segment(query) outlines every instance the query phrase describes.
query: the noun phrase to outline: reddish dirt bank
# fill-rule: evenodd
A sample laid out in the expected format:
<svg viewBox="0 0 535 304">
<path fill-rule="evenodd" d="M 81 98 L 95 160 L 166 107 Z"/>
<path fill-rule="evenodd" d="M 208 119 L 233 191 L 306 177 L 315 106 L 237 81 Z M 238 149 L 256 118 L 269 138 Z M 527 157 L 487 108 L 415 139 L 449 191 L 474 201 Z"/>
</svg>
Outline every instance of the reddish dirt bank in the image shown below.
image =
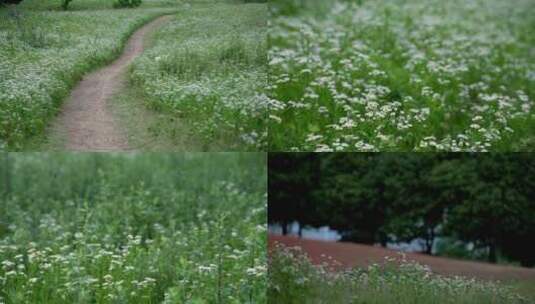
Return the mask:
<svg viewBox="0 0 535 304">
<path fill-rule="evenodd" d="M 391 250 L 379 247 L 349 243 L 331 242 L 300 239 L 296 237 L 279 236 L 269 235 L 268 240 L 270 250 L 277 243 L 290 247 L 299 246 L 307 254 L 313 263 L 318 264 L 325 262 L 333 265 L 332 260 L 337 261 L 341 265 L 335 266 L 340 268 L 363 267 L 375 262 L 380 263 L 384 262 L 385 257 L 399 257 L 399 251 Z M 444 275 L 455 275 L 490 280 L 508 280 L 512 279 L 527 280 L 535 280 L 535 269 L 531 269 L 519 267 L 496 265 L 486 263 L 465 261 L 431 256 L 413 253 L 407 253 L 405 259 L 429 266 L 433 272 Z"/>
</svg>

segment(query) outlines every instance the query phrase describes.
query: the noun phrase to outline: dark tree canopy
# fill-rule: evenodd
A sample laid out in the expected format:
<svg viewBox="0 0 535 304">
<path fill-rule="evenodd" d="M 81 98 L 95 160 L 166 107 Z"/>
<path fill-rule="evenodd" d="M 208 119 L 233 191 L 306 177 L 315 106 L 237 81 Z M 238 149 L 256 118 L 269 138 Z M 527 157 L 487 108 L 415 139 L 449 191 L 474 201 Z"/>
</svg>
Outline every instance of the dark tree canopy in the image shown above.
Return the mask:
<svg viewBox="0 0 535 304">
<path fill-rule="evenodd" d="M 18 4 L 23 1 L 21 0 L 0 0 L 0 4 Z"/>
<path fill-rule="evenodd" d="M 370 244 L 422 240 L 424 252 L 432 254 L 438 238 L 474 245 L 473 251 L 485 251 L 488 261 L 495 262 L 500 258 L 517 261 L 526 266 L 535 266 L 535 225 L 535 156 L 528 154 L 427 154 L 379 153 L 294 154 L 276 153 L 269 156 L 269 223 L 280 223 L 283 228 L 292 221 L 297 221 L 302 226 L 317 227 L 327 225 L 341 233 L 343 240 Z"/>
<path fill-rule="evenodd" d="M 293 221 L 304 222 L 312 224 L 322 222 L 313 215 L 320 213 L 312 210 L 315 205 L 311 204 L 315 185 L 319 177 L 319 173 L 318 162 L 315 154 L 294 154 L 280 155 L 284 157 L 269 157 L 269 167 L 274 169 L 268 181 L 270 187 L 278 190 L 270 193 L 272 199 L 276 200 L 278 204 L 273 205 L 273 208 L 269 208 L 269 217 L 278 219 L 276 220 L 282 224 L 284 234 L 288 224 Z"/>
</svg>

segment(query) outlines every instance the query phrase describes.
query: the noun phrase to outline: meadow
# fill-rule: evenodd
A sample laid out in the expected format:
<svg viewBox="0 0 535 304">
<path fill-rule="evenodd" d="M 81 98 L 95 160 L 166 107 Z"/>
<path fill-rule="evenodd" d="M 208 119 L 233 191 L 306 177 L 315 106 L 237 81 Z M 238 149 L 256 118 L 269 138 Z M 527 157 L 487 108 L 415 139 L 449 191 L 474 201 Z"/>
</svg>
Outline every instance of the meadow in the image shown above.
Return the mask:
<svg viewBox="0 0 535 304">
<path fill-rule="evenodd" d="M 21 150 L 30 137 L 42 134 L 51 118 L 56 114 L 63 100 L 77 81 L 87 72 L 106 64 L 119 55 L 126 40 L 137 27 L 159 15 L 174 12 L 171 8 L 153 8 L 130 10 L 110 10 L 111 1 L 74 1 L 70 11 L 59 11 L 59 1 L 39 1 L 25 0 L 17 9 L 0 8 L 0 149 L 9 150 Z"/>
<path fill-rule="evenodd" d="M 268 297 L 273 303 L 318 303 L 391 304 L 464 303 L 512 304 L 533 303 L 533 298 L 529 297 L 528 293 L 519 294 L 518 286 L 492 281 L 479 281 L 474 279 L 461 277 L 447 277 L 433 274 L 427 266 L 406 260 L 403 256 L 386 258 L 384 262 L 372 264 L 365 268 L 348 269 L 343 271 L 333 271 L 332 264 L 312 265 L 305 254 L 297 248 L 277 247 L 270 253 Z"/>
<path fill-rule="evenodd" d="M 166 144 L 165 150 L 203 151 L 208 150 L 264 150 L 267 142 L 267 99 L 264 93 L 266 78 L 266 46 L 267 4 L 245 3 L 250 1 L 222 1 L 144 0 L 139 8 L 115 9 L 113 0 L 74 0 L 66 11 L 60 9 L 60 0 L 25 0 L 17 6 L 0 6 L 0 150 L 16 151 L 25 150 L 62 150 L 60 139 L 49 130 L 49 126 L 76 83 L 87 73 L 107 65 L 120 55 L 127 40 L 136 29 L 160 15 L 174 15 L 173 21 L 167 24 L 144 46 L 151 50 L 136 62 L 128 76 L 132 81 L 130 88 L 116 99 L 130 101 L 134 99 L 141 102 L 125 104 L 130 108 L 124 116 L 128 121 L 121 121 L 120 128 L 132 138 L 134 149 L 154 150 L 150 144 L 159 140 Z M 140 121 L 156 121 L 155 126 L 134 122 L 132 111 L 142 111 L 146 118 Z M 188 138 L 192 144 L 186 147 L 182 138 Z"/>
<path fill-rule="evenodd" d="M 272 19 L 268 41 L 269 81 L 269 151 L 532 151 L 535 147 L 535 111 L 534 107 L 535 69 L 533 57 L 534 37 L 531 33 L 535 23 L 533 2 L 528 0 L 504 1 L 461 0 L 447 1 L 434 0 L 354 1 L 274 1 L 270 12 Z"/>
<path fill-rule="evenodd" d="M 266 180 L 265 155 L 255 153 L 241 154 L 86 154 L 41 153 L 19 155 L 3 154 L 0 169 L 2 186 L 0 202 L 0 303 L 10 304 L 21 303 L 192 303 L 262 303 L 266 301 L 267 275 L 266 239 Z"/>
<path fill-rule="evenodd" d="M 246 150 L 261 151 L 266 149 L 267 141 L 267 98 L 264 92 L 267 80 L 267 45 L 266 41 L 267 25 L 267 5 L 262 3 L 234 4 L 217 3 L 210 5 L 193 5 L 181 10 L 172 21 L 153 35 L 153 47 L 133 63 L 131 78 L 134 87 L 140 88 L 146 105 L 160 113 L 169 113 L 154 128 L 156 135 L 168 134 L 168 140 L 183 137 L 195 137 L 199 146 L 204 150 Z M 180 124 L 164 123 L 170 120 Z"/>
</svg>

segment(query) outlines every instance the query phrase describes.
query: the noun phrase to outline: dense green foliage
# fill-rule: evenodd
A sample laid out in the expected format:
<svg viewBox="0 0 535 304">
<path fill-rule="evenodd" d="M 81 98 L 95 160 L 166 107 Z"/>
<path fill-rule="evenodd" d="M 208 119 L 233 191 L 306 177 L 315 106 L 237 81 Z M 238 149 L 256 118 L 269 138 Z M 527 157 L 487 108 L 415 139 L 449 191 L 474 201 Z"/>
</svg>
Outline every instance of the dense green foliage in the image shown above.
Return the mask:
<svg viewBox="0 0 535 304">
<path fill-rule="evenodd" d="M 131 77 L 135 87 L 140 87 L 149 107 L 161 113 L 169 114 L 165 120 L 184 122 L 177 125 L 163 124 L 153 129 L 160 134 L 172 134 L 168 141 L 173 141 L 172 135 L 178 134 L 195 138 L 202 142 L 203 150 L 264 150 L 267 143 L 267 99 L 264 93 L 266 82 L 266 57 L 267 4 L 227 4 L 223 3 L 211 4 L 195 4 L 184 6 L 173 20 L 154 34 L 154 46 L 145 52 L 133 65 Z"/>
<path fill-rule="evenodd" d="M 339 0 L 333 1 L 311 0 L 275 0 L 270 7 L 273 18 L 269 36 L 269 88 L 270 106 L 269 143 L 270 151 L 528 151 L 535 149 L 535 110 L 534 106 L 535 69 L 532 51 L 535 39 L 531 32 L 535 25 L 533 0 L 508 1 L 494 0 Z"/>
<path fill-rule="evenodd" d="M 533 201 L 535 194 L 535 157 L 530 154 L 405 154 L 401 153 L 369 154 L 290 154 L 270 154 L 269 163 L 269 222 L 285 225 L 295 220 L 303 226 L 317 226 L 327 225 L 342 232 L 343 239 L 368 244 L 422 240 L 426 253 L 432 253 L 436 241 L 439 237 L 442 243 L 437 244 L 437 250 L 451 256 L 470 256 L 476 258 L 485 257 L 493 263 L 501 256 L 528 266 L 535 266 L 535 249 L 527 245 L 535 242 L 535 205 Z M 475 248 L 468 250 L 467 243 L 473 244 Z"/>
<path fill-rule="evenodd" d="M 2 191 L 0 201 L 0 302 L 8 304 L 29 303 L 170 303 L 261 303 L 266 301 L 266 178 L 265 155 L 258 154 L 40 154 L 1 155 L 0 178 Z"/>
<path fill-rule="evenodd" d="M 129 7 L 131 8 L 140 6 L 142 2 L 142 0 L 116 0 L 114 3 L 114 7 L 119 8 Z"/>
<path fill-rule="evenodd" d="M 444 277 L 433 274 L 429 268 L 404 259 L 391 257 L 386 260 L 384 264 L 373 264 L 365 269 L 347 270 L 343 272 L 333 272 L 322 266 L 313 266 L 301 252 L 290 250 L 286 248 L 278 248 L 270 255 L 269 266 L 269 274 L 268 297 L 272 303 L 298 304 L 303 303 L 319 304 L 324 303 L 381 304 L 426 304 L 430 303 L 441 304 L 465 304 L 480 303 L 495 304 L 532 303 L 533 298 L 529 299 L 519 295 L 511 288 L 499 283 L 483 282 L 457 277 Z"/>
<path fill-rule="evenodd" d="M 7 4 L 17 4 L 21 2 L 23 0 L 0 0 L 0 5 Z"/>
<path fill-rule="evenodd" d="M 0 150 L 21 150 L 29 137 L 42 133 L 49 121 L 56 113 L 63 100 L 82 75 L 95 68 L 104 65 L 119 54 L 127 38 L 138 27 L 156 16 L 172 12 L 169 8 L 153 8 L 133 11 L 115 10 L 97 10 L 111 6 L 110 1 L 97 0 L 73 2 L 69 11 L 65 12 L 47 10 L 60 8 L 57 1 L 44 1 L 26 0 L 16 9 L 0 9 Z M 155 1 L 148 1 L 147 5 L 153 5 Z"/>
<path fill-rule="evenodd" d="M 70 11 L 91 10 L 105 10 L 113 8 L 114 0 L 74 0 L 70 2 L 68 7 Z M 25 0 L 19 4 L 19 8 L 26 10 L 39 10 L 56 11 L 61 10 L 61 4 L 62 0 Z M 174 7 L 183 3 L 183 0 L 143 0 L 140 8 Z"/>
<path fill-rule="evenodd" d="M 73 1 L 71 0 L 62 0 L 62 8 L 65 10 L 67 10 L 70 3 L 71 2 Z"/>
</svg>

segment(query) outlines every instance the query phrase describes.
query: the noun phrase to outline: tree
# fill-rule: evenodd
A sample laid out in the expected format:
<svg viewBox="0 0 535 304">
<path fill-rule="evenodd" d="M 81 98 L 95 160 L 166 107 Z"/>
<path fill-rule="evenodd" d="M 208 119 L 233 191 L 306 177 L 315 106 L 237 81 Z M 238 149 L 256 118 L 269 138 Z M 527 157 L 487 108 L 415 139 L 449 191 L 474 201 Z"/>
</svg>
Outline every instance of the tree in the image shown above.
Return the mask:
<svg viewBox="0 0 535 304">
<path fill-rule="evenodd" d="M 443 173 L 441 178 L 442 186 L 449 190 L 455 200 L 455 205 L 448 211 L 446 224 L 448 232 L 467 242 L 472 242 L 480 247 L 488 248 L 488 261 L 493 263 L 497 261 L 499 251 L 506 255 L 520 259 L 521 263 L 529 263 L 512 243 L 520 242 L 523 246 L 528 247 L 522 240 L 529 240 L 526 236 L 529 232 L 528 227 L 533 227 L 535 214 L 533 184 L 530 179 L 535 173 L 535 166 L 533 156 L 518 154 L 486 154 L 482 155 L 472 155 L 448 167 L 449 174 Z"/>
<path fill-rule="evenodd" d="M 391 193 L 387 192 L 384 178 L 385 170 L 388 165 L 378 166 L 379 157 L 375 154 L 359 154 L 359 157 L 355 157 L 351 154 L 334 154 L 330 157 L 325 157 L 325 172 L 321 182 L 320 192 L 317 196 L 321 199 L 320 206 L 320 217 L 323 217 L 326 224 L 342 233 L 342 240 L 371 244 L 379 241 L 382 245 L 386 245 L 387 236 L 382 228 L 389 212 L 389 202 Z"/>
<path fill-rule="evenodd" d="M 526 266 L 535 266 L 535 248 L 531 249 L 535 239 L 535 157 L 530 154 L 412 154 L 394 153 L 374 154 L 358 153 L 310 154 L 270 154 L 269 173 L 269 221 L 281 223 L 285 234 L 288 222 L 298 221 L 301 227 L 305 225 L 316 227 L 327 225 L 341 233 L 343 241 L 385 245 L 389 242 L 409 242 L 421 239 L 425 254 L 432 254 L 437 238 L 446 238 L 462 250 L 468 244 L 475 245 L 469 254 L 480 259 L 482 251 L 486 251 L 487 260 L 494 263 L 503 258 L 515 260 Z"/>
<path fill-rule="evenodd" d="M 443 198 L 441 190 L 432 183 L 433 168 L 447 156 L 443 154 L 396 154 L 388 157 L 392 158 L 387 164 L 385 179 L 390 192 L 392 192 L 391 213 L 384 229 L 390 234 L 395 236 L 395 240 L 409 242 L 415 239 L 423 239 L 424 253 L 431 254 L 443 220 L 444 212 L 448 205 L 449 201 Z"/>
<path fill-rule="evenodd" d="M 284 234 L 287 234 L 287 229 L 289 224 L 294 221 L 300 222 L 300 234 L 303 226 L 311 222 L 316 213 L 310 203 L 312 200 L 312 189 L 314 189 L 314 183 L 318 176 L 316 159 L 316 155 L 312 153 L 286 154 L 285 153 L 274 153 L 269 155 L 269 177 L 268 181 L 269 197 L 268 222 L 273 223 L 277 223 L 281 225 Z"/>
<path fill-rule="evenodd" d="M 502 203 L 503 212 L 499 229 L 501 232 L 497 234 L 496 242 L 502 254 L 509 258 L 520 261 L 521 265 L 529 267 L 535 266 L 535 247 L 530 245 L 535 244 L 535 181 L 533 177 L 535 173 L 535 158 L 529 153 L 522 154 L 512 154 L 504 155 L 507 163 L 505 170 L 498 170 L 501 172 L 500 177 L 502 186 L 500 196 Z"/>
<path fill-rule="evenodd" d="M 21 0 L 0 0 L 0 4 L 18 4 L 23 1 Z"/>
</svg>

